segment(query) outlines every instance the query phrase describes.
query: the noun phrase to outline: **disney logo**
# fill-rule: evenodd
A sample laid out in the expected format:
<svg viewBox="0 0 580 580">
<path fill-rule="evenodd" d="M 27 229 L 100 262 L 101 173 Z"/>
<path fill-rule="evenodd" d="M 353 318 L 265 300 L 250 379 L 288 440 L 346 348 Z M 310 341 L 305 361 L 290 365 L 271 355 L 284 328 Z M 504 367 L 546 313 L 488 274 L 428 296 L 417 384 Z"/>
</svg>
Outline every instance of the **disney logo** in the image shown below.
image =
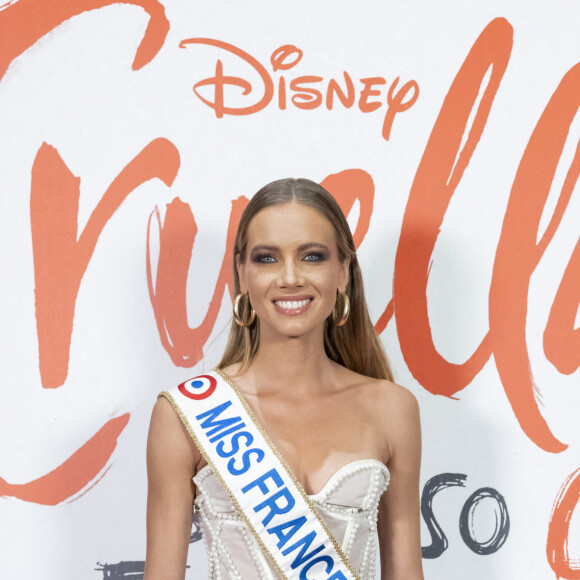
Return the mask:
<svg viewBox="0 0 580 580">
<path fill-rule="evenodd" d="M 409 80 L 398 89 L 400 76 L 391 81 L 384 96 L 380 88 L 388 84 L 384 77 L 376 76 L 357 79 L 357 86 L 347 71 L 343 71 L 344 81 L 342 85 L 334 78 L 327 79 L 317 75 L 303 75 L 288 79 L 281 73 L 277 82 L 278 109 L 286 110 L 289 102 L 299 109 L 306 110 L 316 109 L 324 104 L 328 110 L 332 110 L 337 99 L 344 108 L 352 108 L 356 102 L 361 113 L 369 113 L 385 107 L 385 114 L 383 120 L 382 135 L 385 140 L 389 139 L 392 126 L 396 115 L 407 110 L 417 101 L 419 94 L 419 86 L 415 80 Z M 222 50 L 240 59 L 251 67 L 258 74 L 262 84 L 260 97 L 257 101 L 254 95 L 258 93 L 247 78 L 224 73 L 224 62 L 218 57 L 214 76 L 200 80 L 193 87 L 194 94 L 206 105 L 214 110 L 217 118 L 221 118 L 225 115 L 249 115 L 260 111 L 269 106 L 275 96 L 274 78 L 267 68 L 254 57 L 240 48 L 223 41 L 207 38 L 192 38 L 181 41 L 180 48 L 186 48 L 191 45 L 209 45 Z M 270 62 L 273 73 L 291 70 L 299 64 L 303 56 L 303 50 L 293 45 L 287 44 L 279 47 L 271 53 Z M 226 105 L 224 87 L 231 86 L 241 89 L 241 96 L 248 96 L 250 103 L 242 106 Z M 213 87 L 213 98 L 199 91 L 204 87 Z"/>
</svg>

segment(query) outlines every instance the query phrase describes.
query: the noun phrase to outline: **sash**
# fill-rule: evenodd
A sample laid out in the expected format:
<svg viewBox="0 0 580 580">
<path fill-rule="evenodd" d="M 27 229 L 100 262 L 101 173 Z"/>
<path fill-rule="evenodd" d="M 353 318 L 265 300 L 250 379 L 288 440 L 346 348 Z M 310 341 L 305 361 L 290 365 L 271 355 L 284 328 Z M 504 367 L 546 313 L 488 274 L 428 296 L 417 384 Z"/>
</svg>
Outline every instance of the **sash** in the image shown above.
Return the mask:
<svg viewBox="0 0 580 580">
<path fill-rule="evenodd" d="M 219 371 L 213 371 L 189 380 L 168 391 L 158 394 L 167 398 L 181 419 L 196 445 L 228 494 L 232 503 L 246 524 L 264 553 L 269 557 L 281 577 L 288 580 L 359 580 L 357 575 L 332 534 L 283 458 L 274 446 L 243 397 L 227 376 Z"/>
</svg>

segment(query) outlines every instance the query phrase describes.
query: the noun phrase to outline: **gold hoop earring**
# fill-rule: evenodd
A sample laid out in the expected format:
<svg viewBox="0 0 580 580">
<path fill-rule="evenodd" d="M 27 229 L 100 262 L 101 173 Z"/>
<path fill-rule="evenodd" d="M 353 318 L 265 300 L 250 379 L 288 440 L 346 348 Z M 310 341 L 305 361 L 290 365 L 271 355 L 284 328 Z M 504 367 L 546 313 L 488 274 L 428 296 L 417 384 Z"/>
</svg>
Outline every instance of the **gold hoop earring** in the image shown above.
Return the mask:
<svg viewBox="0 0 580 580">
<path fill-rule="evenodd" d="M 337 290 L 337 299 L 332 314 L 332 320 L 335 325 L 339 327 L 344 325 L 349 317 L 350 309 L 350 301 L 348 296 L 345 292 L 340 294 Z M 340 318 L 338 317 L 336 307 L 341 297 L 343 301 L 342 315 Z"/>
<path fill-rule="evenodd" d="M 233 317 L 236 324 L 242 327 L 248 327 L 255 321 L 256 315 L 255 311 L 251 305 L 248 294 L 243 294 L 239 293 L 235 298 L 233 306 Z M 245 321 L 240 317 L 239 310 L 240 302 L 245 295 L 247 299 L 250 312 L 249 318 Z"/>
</svg>

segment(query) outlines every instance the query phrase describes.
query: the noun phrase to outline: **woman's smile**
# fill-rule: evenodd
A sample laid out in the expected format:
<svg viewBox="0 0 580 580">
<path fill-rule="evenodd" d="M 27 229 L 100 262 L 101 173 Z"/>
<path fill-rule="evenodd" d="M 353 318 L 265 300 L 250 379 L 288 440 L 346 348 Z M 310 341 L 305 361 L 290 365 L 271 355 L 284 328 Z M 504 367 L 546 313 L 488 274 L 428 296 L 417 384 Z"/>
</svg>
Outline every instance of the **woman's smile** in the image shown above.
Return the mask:
<svg viewBox="0 0 580 580">
<path fill-rule="evenodd" d="M 304 298 L 299 296 L 293 296 L 284 298 L 276 299 L 272 301 L 277 312 L 286 316 L 296 316 L 301 314 L 307 310 L 314 299 L 311 297 Z"/>
</svg>

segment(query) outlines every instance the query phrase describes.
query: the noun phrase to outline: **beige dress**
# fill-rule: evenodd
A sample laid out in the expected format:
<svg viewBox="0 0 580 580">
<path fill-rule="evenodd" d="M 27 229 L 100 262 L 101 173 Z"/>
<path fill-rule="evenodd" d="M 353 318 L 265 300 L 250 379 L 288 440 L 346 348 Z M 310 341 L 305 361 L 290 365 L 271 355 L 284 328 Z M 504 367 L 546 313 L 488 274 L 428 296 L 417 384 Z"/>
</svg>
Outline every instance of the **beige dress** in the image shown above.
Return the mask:
<svg viewBox="0 0 580 580">
<path fill-rule="evenodd" d="M 336 539 L 361 580 L 374 580 L 376 568 L 376 544 L 378 505 L 380 498 L 388 485 L 390 477 L 387 467 L 379 461 L 368 459 L 351 462 L 338 470 L 317 494 L 308 496 Z M 206 466 L 193 478 L 198 490 L 195 506 L 207 551 L 210 580 L 276 580 L 280 578 L 267 557 L 263 554 L 251 533 L 236 511 L 226 492 L 210 467 Z"/>
</svg>

